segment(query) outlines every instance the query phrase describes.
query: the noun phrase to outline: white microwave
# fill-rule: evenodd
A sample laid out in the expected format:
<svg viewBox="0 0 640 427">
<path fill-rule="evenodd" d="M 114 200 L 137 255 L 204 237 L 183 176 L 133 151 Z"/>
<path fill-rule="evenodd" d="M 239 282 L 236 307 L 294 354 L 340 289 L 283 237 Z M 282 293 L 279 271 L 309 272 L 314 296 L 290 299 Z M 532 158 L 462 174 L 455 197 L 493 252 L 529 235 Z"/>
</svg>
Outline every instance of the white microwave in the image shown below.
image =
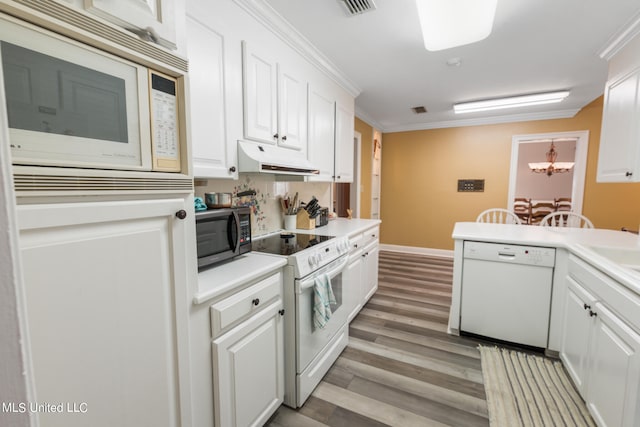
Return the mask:
<svg viewBox="0 0 640 427">
<path fill-rule="evenodd" d="M 124 59 L 8 16 L 0 16 L 0 80 L 3 84 L 10 144 L 13 164 L 64 167 L 177 172 L 181 171 L 181 115 L 179 109 L 180 88 L 177 79 Z"/>
</svg>

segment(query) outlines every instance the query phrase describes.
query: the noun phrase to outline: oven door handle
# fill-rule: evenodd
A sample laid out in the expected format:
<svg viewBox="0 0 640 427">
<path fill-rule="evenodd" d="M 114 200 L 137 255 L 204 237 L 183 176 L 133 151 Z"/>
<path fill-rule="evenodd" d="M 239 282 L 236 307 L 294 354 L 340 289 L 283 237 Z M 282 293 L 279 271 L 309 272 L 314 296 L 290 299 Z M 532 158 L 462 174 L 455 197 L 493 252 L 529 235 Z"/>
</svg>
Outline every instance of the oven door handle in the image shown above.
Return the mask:
<svg viewBox="0 0 640 427">
<path fill-rule="evenodd" d="M 348 256 L 345 256 L 343 261 L 336 267 L 322 274 L 327 274 L 331 280 L 332 279 L 335 278 L 338 274 L 342 273 L 348 262 Z M 316 276 L 317 278 L 319 274 L 314 274 L 312 278 L 307 279 L 300 284 L 300 290 L 303 291 L 310 288 L 314 285 Z"/>
</svg>

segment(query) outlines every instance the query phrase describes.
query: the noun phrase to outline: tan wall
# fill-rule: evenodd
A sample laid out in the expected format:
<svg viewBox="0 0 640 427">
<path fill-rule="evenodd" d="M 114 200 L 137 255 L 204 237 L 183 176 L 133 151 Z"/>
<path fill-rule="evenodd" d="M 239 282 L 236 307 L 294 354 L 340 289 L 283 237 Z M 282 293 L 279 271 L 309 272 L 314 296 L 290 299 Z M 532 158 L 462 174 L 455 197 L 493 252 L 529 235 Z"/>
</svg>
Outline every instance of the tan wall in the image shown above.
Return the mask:
<svg viewBox="0 0 640 427">
<path fill-rule="evenodd" d="M 362 218 L 370 218 L 371 212 L 371 179 L 372 165 L 371 160 L 373 152 L 373 128 L 363 121 L 356 117 L 355 120 L 355 131 L 360 132 L 361 134 L 361 157 L 360 178 L 362 187 L 360 211 L 361 210 L 359 217 Z"/>
<path fill-rule="evenodd" d="M 418 131 L 383 134 L 381 209 L 381 243 L 388 244 L 443 249 L 453 249 L 451 235 L 455 222 L 474 221 L 479 212 L 490 207 L 507 207 L 512 136 L 518 134 L 526 134 L 586 130 L 590 131 L 583 212 L 599 228 L 620 229 L 623 225 L 637 230 L 640 220 L 640 184 L 600 184 L 595 182 L 603 100 L 601 96 L 580 111 L 574 118 Z M 457 179 L 485 179 L 485 191 L 481 193 L 457 193 Z M 355 129 L 364 134 L 359 128 L 369 125 L 358 121 Z M 371 166 L 363 165 L 363 169 Z"/>
</svg>

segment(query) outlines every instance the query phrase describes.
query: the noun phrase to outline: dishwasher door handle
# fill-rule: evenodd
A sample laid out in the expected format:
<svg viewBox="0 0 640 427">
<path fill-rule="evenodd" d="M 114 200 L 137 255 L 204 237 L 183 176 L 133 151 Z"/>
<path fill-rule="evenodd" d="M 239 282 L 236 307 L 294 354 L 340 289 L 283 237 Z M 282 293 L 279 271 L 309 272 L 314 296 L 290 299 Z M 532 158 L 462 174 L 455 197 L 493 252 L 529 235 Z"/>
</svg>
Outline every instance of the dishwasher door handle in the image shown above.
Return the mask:
<svg viewBox="0 0 640 427">
<path fill-rule="evenodd" d="M 498 252 L 498 257 L 502 259 L 508 259 L 510 260 L 515 259 L 516 255 L 515 253 L 511 252 Z"/>
</svg>

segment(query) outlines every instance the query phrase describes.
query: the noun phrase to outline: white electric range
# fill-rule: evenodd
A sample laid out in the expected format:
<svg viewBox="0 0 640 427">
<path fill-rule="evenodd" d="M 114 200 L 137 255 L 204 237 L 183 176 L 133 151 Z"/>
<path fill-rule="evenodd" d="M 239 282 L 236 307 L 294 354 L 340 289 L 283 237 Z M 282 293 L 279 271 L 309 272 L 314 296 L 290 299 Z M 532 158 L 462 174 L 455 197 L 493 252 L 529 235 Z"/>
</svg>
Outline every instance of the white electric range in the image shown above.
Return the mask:
<svg viewBox="0 0 640 427">
<path fill-rule="evenodd" d="M 284 318 L 285 350 L 285 404 L 294 408 L 302 406 L 311 393 L 346 346 L 348 341 L 347 309 L 343 302 L 343 270 L 347 266 L 349 243 L 347 237 L 322 236 L 311 233 L 307 234 L 283 232 L 253 239 L 252 251 L 287 257 L 287 264 L 284 268 L 284 300 L 285 314 Z M 316 327 L 313 322 L 314 288 L 317 279 L 324 275 L 329 279 L 336 303 L 330 305 L 332 315 L 324 327 Z"/>
</svg>

